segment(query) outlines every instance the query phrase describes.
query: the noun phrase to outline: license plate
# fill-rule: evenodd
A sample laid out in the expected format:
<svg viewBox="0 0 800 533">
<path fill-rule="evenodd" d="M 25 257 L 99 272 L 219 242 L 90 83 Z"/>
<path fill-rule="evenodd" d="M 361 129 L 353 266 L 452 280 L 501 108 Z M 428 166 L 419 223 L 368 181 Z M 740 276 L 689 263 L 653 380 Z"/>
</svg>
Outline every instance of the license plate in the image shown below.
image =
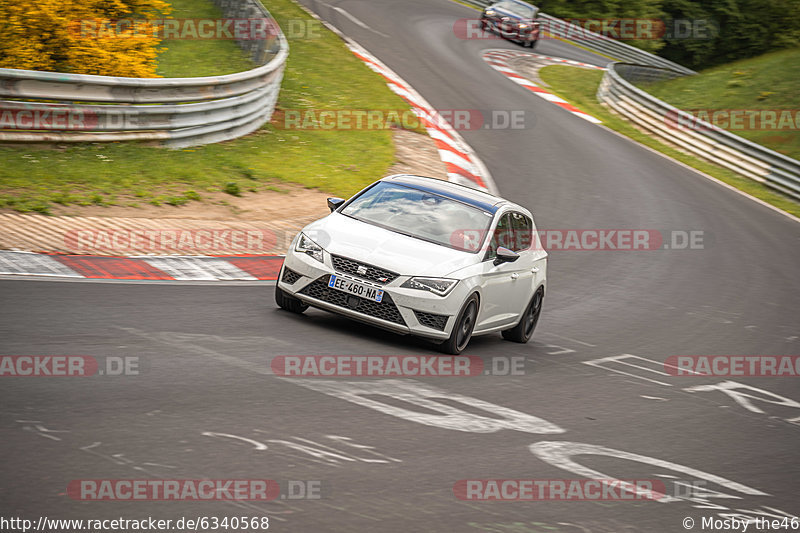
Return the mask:
<svg viewBox="0 0 800 533">
<path fill-rule="evenodd" d="M 380 303 L 384 294 L 384 291 L 367 285 L 341 278 L 335 275 L 331 275 L 328 285 L 329 287 L 354 295 Z"/>
</svg>

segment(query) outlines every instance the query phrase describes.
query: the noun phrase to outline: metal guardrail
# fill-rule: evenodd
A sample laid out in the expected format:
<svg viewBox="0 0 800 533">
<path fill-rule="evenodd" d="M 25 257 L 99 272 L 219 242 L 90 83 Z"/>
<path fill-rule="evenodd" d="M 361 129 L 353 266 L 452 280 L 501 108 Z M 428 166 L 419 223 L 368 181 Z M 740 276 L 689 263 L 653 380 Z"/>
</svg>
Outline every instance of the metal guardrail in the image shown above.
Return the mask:
<svg viewBox="0 0 800 533">
<path fill-rule="evenodd" d="M 131 78 L 72 74 L 0 68 L 0 98 L 10 98 L 0 101 L 0 142 L 80 142 L 151 141 L 175 148 L 218 142 L 242 136 L 258 129 L 271 118 L 278 95 L 288 52 L 288 43 L 276 24 L 270 24 L 278 33 L 266 39 L 243 39 L 236 42 L 259 66 L 251 70 L 222 76 L 187 78 Z M 258 0 L 214 0 L 228 19 L 273 19 Z M 54 100 L 60 103 L 31 102 L 27 100 Z"/>
<path fill-rule="evenodd" d="M 695 73 L 690 69 L 624 43 L 586 30 L 541 12 L 538 17 L 545 21 L 544 29 L 556 37 L 579 44 L 584 47 L 624 61 L 610 63 L 597 92 L 597 99 L 641 128 L 683 150 L 754 180 L 794 198 L 800 200 L 800 162 L 703 121 L 658 99 L 634 86 Z M 494 0 L 461 0 L 471 5 L 482 8 L 492 4 Z M 569 35 L 580 36 L 575 39 Z"/>
<path fill-rule="evenodd" d="M 610 57 L 614 60 L 618 60 L 670 69 L 685 74 L 694 74 L 692 70 L 671 61 L 622 42 L 594 32 L 589 31 L 577 25 L 571 24 L 562 19 L 540 12 L 539 19 L 544 22 L 542 29 L 553 37 L 577 44 L 583 47 Z M 466 3 L 483 9 L 497 0 L 461 0 Z"/>
<path fill-rule="evenodd" d="M 611 63 L 597 91 L 597 99 L 648 132 L 685 151 L 729 169 L 794 198 L 800 200 L 800 162 L 706 122 L 699 120 L 689 113 L 676 108 L 638 88 L 633 83 L 645 83 L 677 77 L 682 74 L 665 69 L 625 63 Z"/>
</svg>

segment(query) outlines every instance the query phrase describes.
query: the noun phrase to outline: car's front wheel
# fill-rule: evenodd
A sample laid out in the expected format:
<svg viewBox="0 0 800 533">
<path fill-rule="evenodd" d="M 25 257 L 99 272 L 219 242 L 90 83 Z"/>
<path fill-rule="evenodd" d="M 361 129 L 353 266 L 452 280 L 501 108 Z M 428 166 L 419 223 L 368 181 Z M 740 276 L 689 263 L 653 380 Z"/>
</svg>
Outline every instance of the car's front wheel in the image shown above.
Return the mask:
<svg viewBox="0 0 800 533">
<path fill-rule="evenodd" d="M 502 336 L 507 340 L 520 343 L 528 343 L 533 334 L 539 319 L 541 312 L 544 295 L 544 287 L 539 287 L 535 293 L 519 322 L 514 328 L 502 331 Z"/>
<path fill-rule="evenodd" d="M 300 300 L 289 295 L 278 286 L 276 284 L 275 291 L 275 301 L 278 306 L 288 311 L 299 314 L 304 312 L 309 306 Z"/>
<path fill-rule="evenodd" d="M 458 355 L 466 348 L 471 338 L 472 334 L 478 315 L 479 300 L 477 295 L 473 294 L 466 302 L 458 315 L 451 334 L 449 338 L 440 345 L 440 350 L 445 353 L 453 355 Z"/>
</svg>

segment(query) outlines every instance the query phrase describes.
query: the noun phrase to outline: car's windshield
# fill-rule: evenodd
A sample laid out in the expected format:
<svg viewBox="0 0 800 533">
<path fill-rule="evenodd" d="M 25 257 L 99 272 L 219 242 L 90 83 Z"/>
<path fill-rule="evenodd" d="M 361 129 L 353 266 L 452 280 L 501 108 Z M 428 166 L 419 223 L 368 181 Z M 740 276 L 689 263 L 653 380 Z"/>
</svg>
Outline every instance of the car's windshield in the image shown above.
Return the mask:
<svg viewBox="0 0 800 533">
<path fill-rule="evenodd" d="M 361 221 L 377 225 L 410 236 L 452 248 L 473 253 L 477 251 L 475 246 L 466 246 L 463 236 L 465 230 L 472 231 L 477 230 L 478 235 L 485 235 L 492 220 L 492 214 L 458 201 L 431 192 L 386 182 L 379 182 L 349 203 L 340 213 Z"/>
<path fill-rule="evenodd" d="M 515 14 L 521 17 L 532 19 L 536 16 L 537 8 L 516 2 L 509 1 L 497 3 L 497 7 Z"/>
</svg>

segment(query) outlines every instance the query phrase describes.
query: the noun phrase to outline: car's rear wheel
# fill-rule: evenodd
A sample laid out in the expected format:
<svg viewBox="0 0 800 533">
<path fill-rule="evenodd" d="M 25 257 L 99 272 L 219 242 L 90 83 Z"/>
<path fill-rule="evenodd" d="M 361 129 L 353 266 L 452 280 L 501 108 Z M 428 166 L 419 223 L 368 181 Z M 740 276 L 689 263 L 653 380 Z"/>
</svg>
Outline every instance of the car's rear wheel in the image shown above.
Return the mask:
<svg viewBox="0 0 800 533">
<path fill-rule="evenodd" d="M 507 340 L 520 343 L 527 343 L 533 335 L 541 313 L 542 306 L 544 295 L 544 287 L 539 287 L 535 293 L 519 322 L 514 328 L 502 331 L 502 336 Z"/>
<path fill-rule="evenodd" d="M 309 306 L 300 300 L 289 295 L 278 286 L 276 284 L 275 291 L 275 301 L 278 306 L 288 311 L 299 314 L 304 312 Z"/>
<path fill-rule="evenodd" d="M 464 350 L 470 341 L 475 324 L 477 320 L 479 305 L 479 300 L 477 295 L 473 294 L 466 302 L 458 316 L 449 339 L 443 342 L 440 346 L 440 350 L 445 353 L 453 355 L 458 355 Z"/>
</svg>

